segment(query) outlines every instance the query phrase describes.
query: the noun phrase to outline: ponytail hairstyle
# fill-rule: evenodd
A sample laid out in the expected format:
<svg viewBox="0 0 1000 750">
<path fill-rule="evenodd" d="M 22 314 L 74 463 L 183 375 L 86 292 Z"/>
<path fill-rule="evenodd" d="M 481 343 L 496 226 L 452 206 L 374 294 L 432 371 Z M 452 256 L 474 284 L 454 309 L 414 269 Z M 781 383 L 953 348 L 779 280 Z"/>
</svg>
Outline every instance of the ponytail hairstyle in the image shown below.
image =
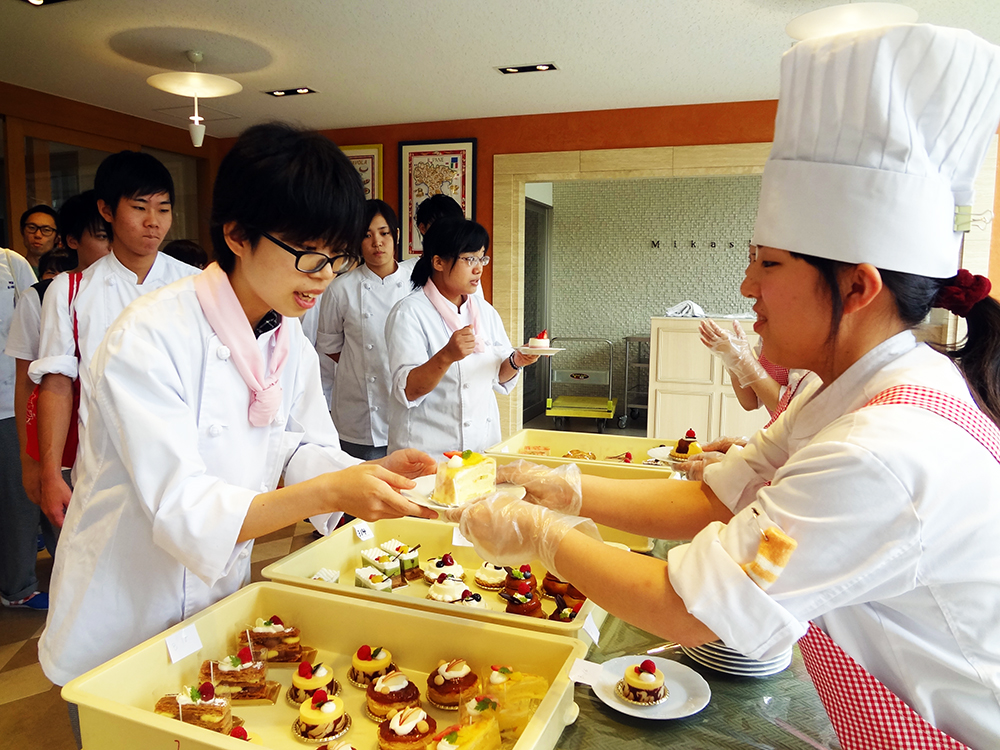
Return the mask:
<svg viewBox="0 0 1000 750">
<path fill-rule="evenodd" d="M 927 343 L 953 361 L 965 379 L 978 406 L 992 421 L 1000 426 L 1000 304 L 988 295 L 990 284 L 984 277 L 974 276 L 964 269 L 950 279 L 940 279 L 901 272 L 878 269 L 884 285 L 892 295 L 901 321 L 912 329 L 922 322 L 934 307 L 942 307 L 966 319 L 967 334 L 964 340 L 955 344 Z M 818 269 L 830 293 L 832 304 L 830 339 L 836 336 L 843 314 L 843 304 L 839 293 L 838 272 L 846 263 L 792 252 L 793 257 L 801 258 Z"/>
<path fill-rule="evenodd" d="M 465 219 L 437 219 L 423 237 L 423 253 L 415 265 L 411 275 L 411 282 L 414 289 L 422 288 L 431 278 L 433 271 L 433 258 L 437 256 L 450 261 L 449 268 L 453 267 L 462 253 L 475 253 L 489 248 L 489 235 L 483 226 L 474 221 Z"/>
</svg>

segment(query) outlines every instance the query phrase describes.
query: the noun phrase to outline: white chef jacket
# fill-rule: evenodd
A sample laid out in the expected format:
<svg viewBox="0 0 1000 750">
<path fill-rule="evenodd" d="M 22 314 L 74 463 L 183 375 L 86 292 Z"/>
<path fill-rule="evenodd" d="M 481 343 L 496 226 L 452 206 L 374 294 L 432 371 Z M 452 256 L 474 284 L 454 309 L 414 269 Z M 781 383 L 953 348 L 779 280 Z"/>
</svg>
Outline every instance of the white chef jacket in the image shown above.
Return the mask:
<svg viewBox="0 0 1000 750">
<path fill-rule="evenodd" d="M 317 303 L 311 308 L 299 319 L 304 333 L 309 341 L 320 354 L 319 359 L 320 374 L 324 397 L 328 410 L 332 404 L 333 387 L 337 368 L 337 363 L 329 357 L 321 353 L 317 347 L 317 342 L 321 303 Z M 325 291 L 321 299 L 326 295 Z"/>
<path fill-rule="evenodd" d="M 713 524 L 668 555 L 670 579 L 688 609 L 732 647 L 759 659 L 789 648 L 812 621 L 824 629 L 845 651 L 938 729 L 975 748 L 1000 746 L 1000 464 L 962 428 L 924 409 L 907 405 L 862 407 L 882 390 L 901 383 L 936 388 L 972 405 L 968 388 L 954 365 L 906 332 L 881 343 L 825 389 L 818 380 L 793 398 L 788 409 L 768 430 L 757 433 L 743 450 L 706 469 L 705 481 L 736 514 L 728 525 Z M 736 565 L 753 559 L 761 533 L 750 507 L 756 508 L 799 543 L 778 581 L 764 594 Z"/>
<path fill-rule="evenodd" d="M 13 358 L 31 362 L 37 358 L 40 337 L 41 315 L 41 302 L 37 290 L 32 286 L 24 290 L 18 298 L 16 307 L 14 311 L 4 353 Z"/>
<path fill-rule="evenodd" d="M 87 400 L 84 396 L 91 388 L 88 365 L 108 329 L 125 307 L 144 294 L 163 287 L 179 279 L 199 273 L 198 269 L 163 253 L 158 253 L 142 284 L 138 284 L 137 276 L 123 265 L 112 252 L 95 262 L 84 271 L 73 304 L 77 312 L 80 355 L 80 367 L 75 356 L 73 325 L 68 298 L 69 274 L 60 274 L 54 279 L 46 292 L 42 308 L 42 323 L 38 359 L 29 366 L 29 377 L 38 384 L 45 374 L 56 373 L 75 379 L 79 376 L 81 391 L 79 418 L 81 433 L 87 423 Z"/>
<path fill-rule="evenodd" d="M 452 333 L 422 290 L 418 290 L 396 304 L 389 314 L 386 325 L 386 337 L 390 370 L 392 374 L 392 396 L 389 400 L 388 452 L 407 447 L 417 448 L 435 456 L 450 450 L 471 450 L 481 452 L 500 442 L 499 408 L 492 390 L 506 395 L 515 387 L 518 375 L 502 385 L 498 380 L 500 365 L 513 351 L 499 315 L 493 307 L 483 299 L 474 295 L 465 300 L 478 306 L 481 333 L 489 343 L 485 352 L 472 354 L 450 366 L 436 387 L 429 393 L 412 401 L 406 400 L 405 387 L 410 370 L 425 363 L 448 343 Z"/>
<path fill-rule="evenodd" d="M 322 297 L 316 348 L 324 355 L 340 353 L 339 378 L 332 400 L 332 417 L 341 437 L 351 443 L 380 447 L 388 445 L 388 410 L 391 382 L 385 336 L 386 319 L 393 306 L 412 291 L 410 278 L 416 258 L 398 264 L 397 270 L 382 279 L 364 264 L 334 280 Z"/>
<path fill-rule="evenodd" d="M 0 248 L 0 323 L 0 420 L 14 417 L 15 362 L 12 357 L 4 353 L 19 295 L 23 294 L 36 280 L 30 265 L 25 258 L 18 253 L 4 248 Z"/>
<path fill-rule="evenodd" d="M 209 324 L 195 296 L 193 277 L 138 299 L 113 325 L 92 361 L 93 399 L 89 427 L 79 453 L 77 478 L 52 575 L 50 608 L 38 655 L 47 678 L 60 685 L 227 596 L 249 581 L 252 541 L 236 543 L 252 498 L 275 488 L 283 471 L 286 485 L 359 463 L 340 450 L 337 434 L 323 401 L 316 355 L 296 319 L 284 319 L 289 328 L 289 355 L 281 376 L 282 404 L 272 424 L 254 428 L 248 421 L 250 394 L 232 359 Z M 340 513 L 312 519 L 321 531 L 333 530 Z M 265 355 L 275 340 L 273 330 L 257 339 Z"/>
</svg>

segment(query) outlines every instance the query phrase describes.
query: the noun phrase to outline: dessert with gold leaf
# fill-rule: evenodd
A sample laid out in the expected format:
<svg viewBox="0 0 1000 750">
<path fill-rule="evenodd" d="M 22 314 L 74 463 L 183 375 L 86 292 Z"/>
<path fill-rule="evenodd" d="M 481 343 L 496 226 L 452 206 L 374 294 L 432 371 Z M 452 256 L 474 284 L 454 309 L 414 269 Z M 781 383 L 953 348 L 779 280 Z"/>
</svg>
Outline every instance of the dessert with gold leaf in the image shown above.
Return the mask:
<svg viewBox="0 0 1000 750">
<path fill-rule="evenodd" d="M 653 705 L 661 702 L 667 698 L 669 692 L 664 683 L 664 676 L 651 659 L 647 659 L 638 664 L 632 665 L 626 668 L 623 678 L 618 682 L 616 689 L 620 696 L 629 702 L 641 705 Z"/>
<path fill-rule="evenodd" d="M 496 490 L 496 462 L 493 458 L 468 450 L 460 452 L 451 451 L 444 454 L 449 460 L 438 464 L 433 500 L 441 505 L 452 506 L 459 506 Z"/>
<path fill-rule="evenodd" d="M 436 721 L 422 709 L 418 707 L 410 707 L 398 712 L 380 725 L 378 733 L 378 750 L 422 750 L 429 747 L 432 738 L 437 729 Z"/>
<path fill-rule="evenodd" d="M 269 662 L 299 662 L 302 657 L 302 647 L 299 628 L 286 625 L 278 615 L 272 615 L 268 620 L 258 618 L 253 626 L 243 629 L 239 634 L 239 647 L 249 646 L 253 652 Z"/>
<path fill-rule="evenodd" d="M 394 671 L 378 678 L 367 687 L 366 694 L 367 711 L 370 717 L 378 721 L 383 721 L 410 707 L 419 708 L 421 704 L 419 689 L 405 674 L 399 671 Z"/>
<path fill-rule="evenodd" d="M 341 687 L 334 675 L 332 667 L 326 663 L 314 665 L 307 661 L 299 662 L 296 672 L 292 676 L 292 685 L 286 694 L 287 699 L 290 703 L 298 705 L 311 698 L 316 691 L 323 690 L 329 695 L 336 695 L 340 693 Z"/>
<path fill-rule="evenodd" d="M 157 701 L 154 710 L 157 714 L 224 734 L 229 734 L 233 728 L 233 718 L 231 713 L 230 702 L 227 698 L 216 696 L 213 684 L 207 681 L 196 687 L 184 686 L 179 693 L 163 696 Z"/>
<path fill-rule="evenodd" d="M 352 665 L 348 672 L 348 680 L 357 687 L 365 688 L 378 678 L 398 669 L 393 662 L 391 653 L 386 649 L 380 646 L 372 647 L 367 644 L 363 644 L 352 657 Z"/>
<path fill-rule="evenodd" d="M 703 450 L 698 442 L 694 428 L 687 430 L 684 437 L 678 440 L 676 445 L 671 451 L 669 455 L 670 459 L 677 461 L 684 461 L 695 455 L 702 453 Z"/>
<path fill-rule="evenodd" d="M 480 680 L 463 658 L 449 661 L 442 661 L 437 668 L 431 671 L 427 679 L 427 699 L 440 708 L 451 709 L 456 709 L 465 697 L 479 691 Z"/>
<path fill-rule="evenodd" d="M 330 696 L 323 690 L 316 690 L 309 699 L 299 706 L 299 715 L 292 727 L 294 733 L 301 738 L 308 741 L 335 739 L 343 735 L 351 726 L 351 717 L 345 712 L 343 700 L 336 696 Z"/>
</svg>

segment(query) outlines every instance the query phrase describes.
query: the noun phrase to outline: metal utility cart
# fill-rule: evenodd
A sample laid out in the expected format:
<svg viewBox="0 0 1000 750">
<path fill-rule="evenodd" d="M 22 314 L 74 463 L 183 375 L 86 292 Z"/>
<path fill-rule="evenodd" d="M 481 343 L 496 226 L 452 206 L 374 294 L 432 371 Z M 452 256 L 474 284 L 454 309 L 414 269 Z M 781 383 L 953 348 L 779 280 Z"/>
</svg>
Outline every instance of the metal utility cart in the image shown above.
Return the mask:
<svg viewBox="0 0 1000 750">
<path fill-rule="evenodd" d="M 626 428 L 629 419 L 635 420 L 639 418 L 641 412 L 648 412 L 649 354 L 650 336 L 629 336 L 624 338 L 625 344 L 624 397 L 625 403 L 624 413 L 618 418 L 618 428 Z"/>
<path fill-rule="evenodd" d="M 579 343 L 602 344 L 607 346 L 607 369 L 592 370 L 580 369 L 555 369 L 550 359 L 549 363 L 550 371 L 548 394 L 546 405 L 546 416 L 553 416 L 555 429 L 566 429 L 567 417 L 595 418 L 598 432 L 604 433 L 608 419 L 613 420 L 617 405 L 617 399 L 612 394 L 613 347 L 611 340 L 597 338 L 563 337 L 551 339 L 552 346 L 574 342 Z M 607 397 L 590 396 L 562 395 L 553 398 L 552 388 L 555 383 L 607 387 Z"/>
</svg>

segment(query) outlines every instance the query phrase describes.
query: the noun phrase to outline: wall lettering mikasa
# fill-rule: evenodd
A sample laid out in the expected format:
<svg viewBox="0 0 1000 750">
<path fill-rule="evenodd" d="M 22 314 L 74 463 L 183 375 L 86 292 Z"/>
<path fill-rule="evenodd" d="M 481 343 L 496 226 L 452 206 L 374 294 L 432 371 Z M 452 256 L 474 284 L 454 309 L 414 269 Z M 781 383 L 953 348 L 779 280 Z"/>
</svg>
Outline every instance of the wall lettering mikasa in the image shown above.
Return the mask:
<svg viewBox="0 0 1000 750">
<path fill-rule="evenodd" d="M 736 247 L 735 242 L 729 242 L 721 243 L 714 241 L 710 241 L 701 245 L 702 246 L 712 248 L 716 248 L 723 245 L 729 249 L 733 249 Z M 692 248 L 700 247 L 697 240 L 684 241 L 682 240 L 672 240 L 672 248 L 686 247 L 685 243 L 690 242 L 689 247 Z M 651 240 L 650 245 L 651 249 L 661 249 L 661 240 Z"/>
</svg>

